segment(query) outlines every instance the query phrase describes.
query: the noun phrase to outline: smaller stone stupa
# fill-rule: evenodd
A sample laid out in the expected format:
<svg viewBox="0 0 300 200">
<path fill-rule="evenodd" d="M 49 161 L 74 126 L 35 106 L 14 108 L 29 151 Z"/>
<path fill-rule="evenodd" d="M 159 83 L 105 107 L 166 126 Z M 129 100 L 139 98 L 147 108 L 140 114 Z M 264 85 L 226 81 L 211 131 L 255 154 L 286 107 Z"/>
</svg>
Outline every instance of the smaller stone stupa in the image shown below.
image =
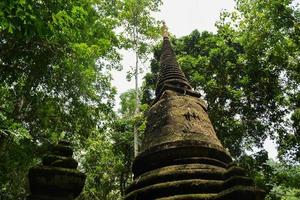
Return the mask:
<svg viewBox="0 0 300 200">
<path fill-rule="evenodd" d="M 77 166 L 78 164 L 75 159 L 72 158 L 73 152 L 69 142 L 65 141 L 61 141 L 53 147 L 50 155 L 44 157 L 41 164 L 43 165 L 31 168 L 29 172 L 29 180 L 31 195 L 26 199 L 31 200 L 72 200 L 76 198 L 81 192 L 84 186 L 86 177 L 85 174 L 77 170 Z"/>
</svg>

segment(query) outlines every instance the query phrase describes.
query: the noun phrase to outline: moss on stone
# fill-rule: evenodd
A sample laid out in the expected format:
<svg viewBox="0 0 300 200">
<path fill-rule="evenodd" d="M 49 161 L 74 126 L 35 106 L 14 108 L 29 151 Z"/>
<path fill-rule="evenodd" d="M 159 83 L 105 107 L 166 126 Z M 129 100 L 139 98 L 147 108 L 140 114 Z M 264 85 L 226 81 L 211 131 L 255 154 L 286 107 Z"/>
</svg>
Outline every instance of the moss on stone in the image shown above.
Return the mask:
<svg viewBox="0 0 300 200">
<path fill-rule="evenodd" d="M 150 171 L 141 175 L 138 179 L 135 179 L 131 185 L 127 190 L 128 193 L 136 189 L 149 185 L 166 182 L 173 181 L 193 179 L 198 179 L 219 180 L 223 180 L 223 175 L 226 170 L 222 168 L 210 165 L 202 164 L 185 164 L 183 165 L 177 165 L 169 166 Z"/>
<path fill-rule="evenodd" d="M 216 193 L 221 192 L 223 183 L 223 181 L 214 180 L 192 179 L 190 180 L 185 180 L 166 182 L 152 185 L 141 188 L 129 193 L 125 198 L 129 200 L 138 199 L 153 199 L 161 197 L 169 196 L 173 195 L 205 193 Z"/>
<path fill-rule="evenodd" d="M 217 194 L 207 194 L 203 193 L 205 194 L 190 194 L 180 195 L 176 195 L 169 197 L 158 198 L 154 200 L 212 200 L 216 199 Z"/>
<path fill-rule="evenodd" d="M 48 155 L 43 158 L 43 165 L 47 166 L 60 167 L 65 168 L 76 169 L 78 164 L 72 157 L 68 157 L 55 155 Z"/>
<path fill-rule="evenodd" d="M 81 192 L 84 186 L 86 177 L 83 173 L 77 170 L 77 163 L 72 157 L 73 151 L 68 142 L 64 141 L 57 145 L 52 148 L 52 154 L 44 157 L 43 160 L 43 165 L 31 168 L 29 172 L 29 179 L 31 194 L 28 198 L 30 200 L 71 200 L 77 197 Z"/>
<path fill-rule="evenodd" d="M 232 163 L 231 155 L 225 149 L 217 137 L 211 122 L 208 117 L 206 104 L 198 98 L 199 94 L 193 92 L 178 65 L 168 42 L 164 41 L 162 53 L 160 75 L 156 92 L 156 98 L 148 113 L 147 120 L 147 124 L 143 139 L 141 152 L 135 159 L 132 168 L 135 178 L 133 182 L 126 192 L 125 200 L 185 200 L 189 199 L 226 200 L 261 200 L 265 197 L 263 191 L 253 187 L 253 181 L 249 178 L 245 177 L 245 170 Z"/>
</svg>

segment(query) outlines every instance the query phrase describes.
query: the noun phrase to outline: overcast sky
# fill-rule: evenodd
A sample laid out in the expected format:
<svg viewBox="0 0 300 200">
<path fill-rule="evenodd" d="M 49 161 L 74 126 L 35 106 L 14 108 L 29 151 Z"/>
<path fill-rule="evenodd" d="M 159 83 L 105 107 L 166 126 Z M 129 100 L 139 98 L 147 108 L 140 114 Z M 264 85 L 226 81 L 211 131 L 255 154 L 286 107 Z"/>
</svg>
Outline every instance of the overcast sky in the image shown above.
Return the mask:
<svg viewBox="0 0 300 200">
<path fill-rule="evenodd" d="M 169 32 L 177 37 L 178 37 L 190 34 L 193 30 L 197 29 L 200 31 L 204 31 L 204 30 L 213 32 L 217 31 L 214 25 L 219 18 L 220 12 L 225 9 L 226 10 L 233 11 L 235 5 L 234 0 L 163 0 L 163 4 L 161 8 L 161 12 L 155 14 L 155 17 L 159 20 L 164 20 L 169 28 Z M 130 89 L 134 88 L 134 81 L 128 82 L 126 79 L 126 73 L 130 68 L 130 66 L 135 66 L 135 57 L 133 52 L 123 51 L 122 53 L 124 57 L 122 64 L 124 69 L 120 72 L 116 71 L 113 72 L 113 80 L 112 84 L 118 89 L 118 95 Z M 265 142 L 264 147 L 269 153 L 269 157 L 275 158 L 277 154 L 275 147 L 275 144 L 270 140 L 268 138 Z M 118 109 L 119 102 L 119 98 L 117 96 L 116 109 Z M 143 66 L 144 70 L 148 68 L 148 66 Z M 300 0 L 296 0 L 295 3 L 300 3 Z M 142 82 L 141 79 L 142 76 L 140 76 L 140 83 Z"/>
</svg>

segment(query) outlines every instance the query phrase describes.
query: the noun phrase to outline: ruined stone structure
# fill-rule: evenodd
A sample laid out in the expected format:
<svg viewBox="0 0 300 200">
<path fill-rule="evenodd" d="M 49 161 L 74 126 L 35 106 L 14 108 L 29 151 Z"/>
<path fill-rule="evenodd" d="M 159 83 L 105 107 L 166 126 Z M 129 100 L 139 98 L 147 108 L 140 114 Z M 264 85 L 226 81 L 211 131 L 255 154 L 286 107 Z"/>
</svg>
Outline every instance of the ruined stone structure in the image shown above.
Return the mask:
<svg viewBox="0 0 300 200">
<path fill-rule="evenodd" d="M 175 55 L 171 47 L 167 34 L 164 33 L 163 43 L 160 64 L 160 69 L 156 91 L 156 98 L 152 106 L 149 111 L 147 119 L 147 125 L 142 143 L 142 148 L 140 154 L 135 158 L 132 169 L 135 179 L 126 192 L 125 200 L 150 200 L 154 199 L 165 200 L 183 200 L 190 199 L 223 200 L 260 200 L 264 199 L 264 192 L 253 185 L 253 181 L 245 176 L 245 170 L 232 163 L 232 159 L 217 137 L 211 122 L 208 117 L 206 104 L 199 97 L 201 95 L 194 91 L 177 63 Z"/>
<path fill-rule="evenodd" d="M 77 170 L 78 163 L 72 158 L 73 152 L 69 142 L 64 141 L 60 141 L 58 145 L 54 146 L 50 155 L 44 157 L 41 166 L 34 167 L 30 169 L 29 174 L 29 179 L 31 194 L 27 199 L 30 200 L 72 200 L 76 198 L 81 192 L 83 188 L 85 181 L 86 176 L 82 173 Z"/>
</svg>

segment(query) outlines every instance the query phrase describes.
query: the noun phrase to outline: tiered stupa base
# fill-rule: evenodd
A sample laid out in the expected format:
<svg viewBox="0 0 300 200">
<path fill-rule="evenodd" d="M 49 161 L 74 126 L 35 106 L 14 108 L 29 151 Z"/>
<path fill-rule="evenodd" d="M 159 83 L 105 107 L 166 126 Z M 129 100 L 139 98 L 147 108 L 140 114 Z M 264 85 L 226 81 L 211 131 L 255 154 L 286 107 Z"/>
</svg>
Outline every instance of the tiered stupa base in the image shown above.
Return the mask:
<svg viewBox="0 0 300 200">
<path fill-rule="evenodd" d="M 182 146 L 178 148 L 170 148 L 171 144 L 160 145 L 168 147 L 167 149 L 152 152 L 148 151 L 136 158 L 133 168 L 133 170 L 137 176 L 132 184 L 127 190 L 126 200 L 177 200 L 199 199 L 208 200 L 260 200 L 264 199 L 264 191 L 255 187 L 253 182 L 250 178 L 246 177 L 245 170 L 233 164 L 227 164 L 231 159 L 227 155 L 227 160 L 215 158 L 211 158 L 210 154 L 218 152 L 220 156 L 223 153 L 206 147 L 189 144 L 188 146 Z M 155 162 L 155 158 L 158 160 L 161 162 Z M 192 157 L 187 157 L 188 153 Z M 197 156 L 197 154 L 202 157 Z"/>
<path fill-rule="evenodd" d="M 43 159 L 43 165 L 31 168 L 29 172 L 29 178 L 31 194 L 28 198 L 28 200 L 72 200 L 76 198 L 81 192 L 83 188 L 85 181 L 86 176 L 82 173 L 77 170 L 77 163 L 72 157 L 73 151 L 69 143 L 70 142 L 62 141 L 53 148 L 51 155 L 45 156 Z"/>
</svg>

